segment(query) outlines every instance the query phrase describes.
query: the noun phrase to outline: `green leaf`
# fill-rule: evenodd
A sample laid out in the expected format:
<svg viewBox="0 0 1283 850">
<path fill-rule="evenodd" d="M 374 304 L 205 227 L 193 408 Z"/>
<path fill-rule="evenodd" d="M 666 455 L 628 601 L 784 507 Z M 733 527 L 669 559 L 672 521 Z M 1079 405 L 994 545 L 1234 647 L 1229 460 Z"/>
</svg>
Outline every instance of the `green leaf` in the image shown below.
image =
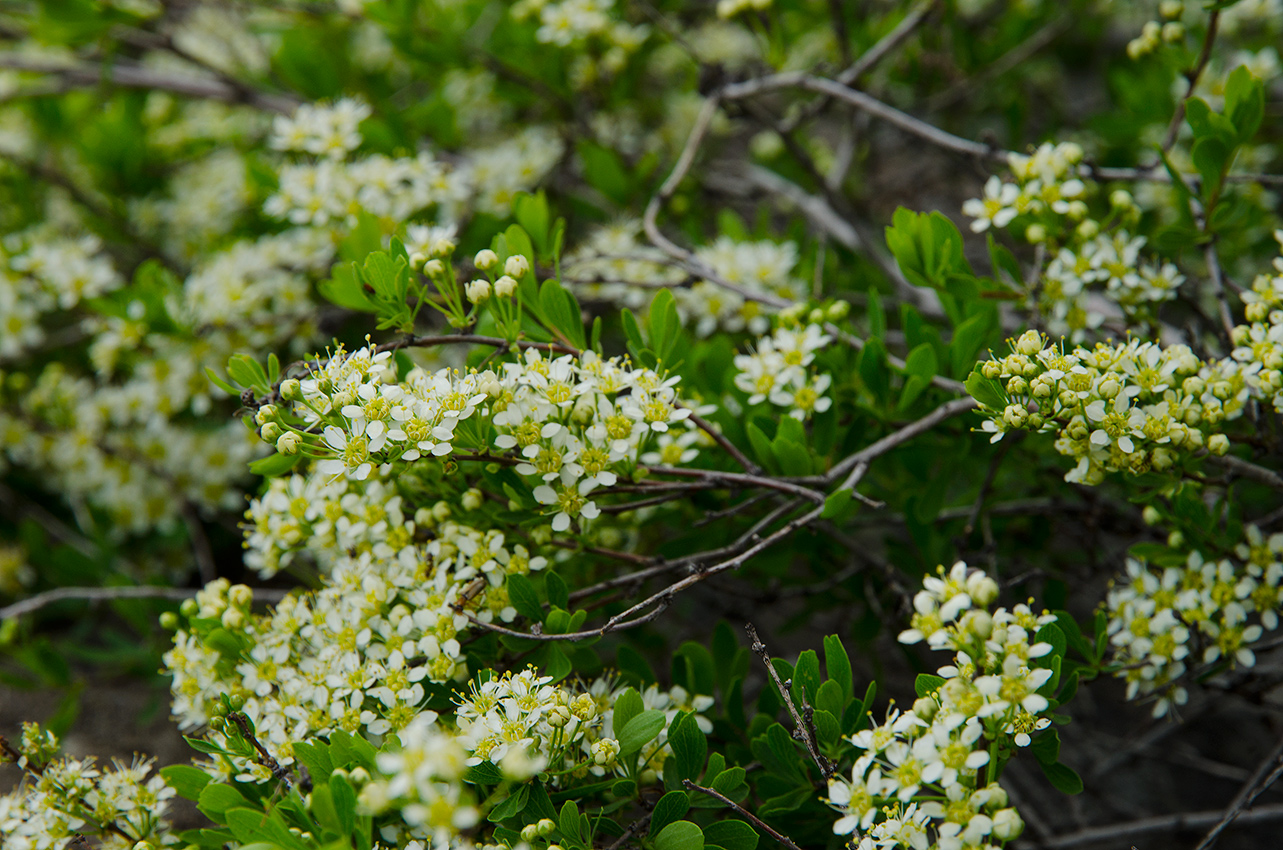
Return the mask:
<svg viewBox="0 0 1283 850">
<path fill-rule="evenodd" d="M 846 703 L 843 694 L 843 687 L 836 681 L 829 679 L 821 685 L 815 697 L 815 708 L 827 711 L 836 718 L 842 717 Z"/>
<path fill-rule="evenodd" d="M 207 784 L 201 791 L 197 800 L 197 806 L 200 811 L 216 823 L 222 824 L 226 822 L 225 813 L 231 808 L 249 806 L 249 801 L 236 789 L 227 784 Z"/>
<path fill-rule="evenodd" d="M 707 750 L 707 740 L 705 735 L 700 729 L 694 715 L 682 711 L 669 727 L 668 742 L 673 750 L 677 779 L 696 779 L 703 768 Z"/>
<path fill-rule="evenodd" d="M 780 470 L 780 465 L 775 455 L 771 442 L 756 424 L 750 422 L 745 429 L 755 456 L 762 466 L 772 473 L 779 474 Z"/>
<path fill-rule="evenodd" d="M 654 843 L 655 850 L 703 850 L 704 844 L 703 833 L 697 825 L 688 821 L 677 821 L 668 825 L 655 836 Z"/>
<path fill-rule="evenodd" d="M 1222 139 L 1215 137 L 1206 137 L 1196 141 L 1192 150 L 1192 160 L 1202 179 L 1202 193 L 1205 201 L 1216 195 L 1219 191 L 1224 172 L 1228 167 L 1232 150 Z"/>
<path fill-rule="evenodd" d="M 857 358 L 857 371 L 866 388 L 878 402 L 885 403 L 890 389 L 890 374 L 887 367 L 887 353 L 885 347 L 880 339 L 874 338 L 867 341 Z"/>
<path fill-rule="evenodd" d="M 1063 793 L 1073 795 L 1081 793 L 1083 789 L 1083 783 L 1081 777 L 1074 771 L 1063 763 L 1043 764 L 1040 761 L 1039 765 L 1044 774 L 1055 788 Z"/>
<path fill-rule="evenodd" d="M 182 798 L 194 801 L 198 800 L 202 791 L 211 780 L 210 775 L 204 771 L 189 765 L 176 764 L 162 768 L 159 773 L 168 785 Z"/>
<path fill-rule="evenodd" d="M 464 781 L 472 784 L 487 785 L 496 785 L 501 783 L 504 778 L 499 768 L 489 761 L 482 761 L 476 765 L 469 767 L 463 777 Z"/>
<path fill-rule="evenodd" d="M 656 803 L 652 813 L 649 834 L 654 837 L 666 827 L 684 817 L 690 808 L 690 795 L 685 791 L 675 790 L 667 793 Z"/>
<path fill-rule="evenodd" d="M 1048 623 L 1040 628 L 1035 635 L 1034 643 L 1044 642 L 1052 645 L 1052 651 L 1049 655 L 1064 656 L 1067 646 L 1067 640 L 1065 635 L 1055 623 Z M 1035 659 L 1039 661 L 1049 657 L 1044 655 L 1042 659 Z"/>
<path fill-rule="evenodd" d="M 299 742 L 294 745 L 294 755 L 308 770 L 314 783 L 327 782 L 330 774 L 334 769 L 326 747 L 319 743 L 313 743 Z"/>
<path fill-rule="evenodd" d="M 746 771 L 741 767 L 731 767 L 719 772 L 713 780 L 711 787 L 729 798 L 736 800 L 740 799 L 742 795 L 747 793 L 747 785 L 745 781 Z"/>
<path fill-rule="evenodd" d="M 508 576 L 508 587 L 509 597 L 515 609 L 524 616 L 534 622 L 543 623 L 545 615 L 533 585 L 525 575 L 518 573 L 514 573 Z"/>
<path fill-rule="evenodd" d="M 632 194 L 632 182 L 625 166 L 618 154 L 600 145 L 584 140 L 576 146 L 583 165 L 585 177 L 588 183 L 608 198 L 621 206 L 627 204 Z"/>
<path fill-rule="evenodd" d="M 853 695 L 853 675 L 849 656 L 840 638 L 836 635 L 829 635 L 824 638 L 823 644 L 826 676 L 829 680 L 834 681 L 840 686 L 843 701 L 850 700 Z"/>
<path fill-rule="evenodd" d="M 355 790 L 345 776 L 335 773 L 330 776 L 328 785 L 337 815 L 340 821 L 342 834 L 350 834 L 355 825 L 357 801 Z"/>
<path fill-rule="evenodd" d="M 526 232 L 541 257 L 550 256 L 549 231 L 551 215 L 545 192 L 541 189 L 535 194 L 519 193 L 514 202 L 514 217 Z"/>
<path fill-rule="evenodd" d="M 831 519 L 844 516 L 847 510 L 855 500 L 850 488 L 835 490 L 825 500 L 825 505 L 820 517 L 824 519 Z"/>
<path fill-rule="evenodd" d="M 548 598 L 549 604 L 564 609 L 569 610 L 569 592 L 566 584 L 557 573 L 548 570 L 545 574 L 545 587 Z"/>
<path fill-rule="evenodd" d="M 951 372 L 955 377 L 967 375 L 974 368 L 980 348 L 989 332 L 993 318 L 992 313 L 986 310 L 971 316 L 955 329 L 949 348 Z"/>
<path fill-rule="evenodd" d="M 885 337 L 887 323 L 885 311 L 880 293 L 875 289 L 870 289 L 868 295 L 867 311 L 870 327 L 870 337 L 881 339 Z"/>
<path fill-rule="evenodd" d="M 210 382 L 223 391 L 234 397 L 238 397 L 240 393 L 238 389 L 217 375 L 210 367 L 206 367 L 205 372 Z"/>
<path fill-rule="evenodd" d="M 249 471 L 254 474 L 266 477 L 274 477 L 282 475 L 297 466 L 303 458 L 303 454 L 286 455 L 278 453 L 274 453 L 263 458 L 251 462 L 248 467 Z"/>
<path fill-rule="evenodd" d="M 939 676 L 923 673 L 917 676 L 915 680 L 915 691 L 918 697 L 923 697 L 931 694 L 943 686 L 946 680 Z"/>
<path fill-rule="evenodd" d="M 1046 764 L 1053 764 L 1058 761 L 1060 748 L 1060 740 L 1056 729 L 1048 729 L 1033 737 L 1029 748 L 1039 763 Z"/>
<path fill-rule="evenodd" d="M 636 689 L 628 687 L 615 700 L 613 719 L 613 726 L 617 729 L 621 729 L 627 726 L 629 722 L 644 710 L 644 704 Z"/>
<path fill-rule="evenodd" d="M 237 354 L 229 358 L 227 369 L 229 377 L 242 387 L 255 390 L 261 393 L 270 392 L 270 386 L 264 369 L 254 358 L 244 354 Z"/>
<path fill-rule="evenodd" d="M 520 814 L 525 808 L 529 800 L 530 784 L 524 784 L 512 792 L 509 796 L 493 808 L 488 817 L 491 822 L 497 823 Z"/>
<path fill-rule="evenodd" d="M 1007 405 L 1007 398 L 998 381 L 984 376 L 978 369 L 966 379 L 964 385 L 968 393 L 977 401 L 988 409 L 999 412 L 1005 409 Z"/>
<path fill-rule="evenodd" d="M 722 847 L 726 850 L 755 850 L 759 842 L 759 835 L 750 825 L 742 821 L 733 819 L 729 819 L 714 822 L 703 829 L 705 843 Z"/>
<path fill-rule="evenodd" d="M 633 717 L 622 729 L 618 734 L 618 740 L 622 754 L 629 754 L 638 752 L 644 745 L 655 739 L 664 728 L 666 720 L 664 713 L 656 710 L 645 710 Z"/>
<path fill-rule="evenodd" d="M 799 654 L 798 660 L 794 670 L 793 681 L 791 689 L 794 702 L 800 710 L 803 697 L 809 703 L 814 704 L 814 699 L 820 685 L 819 659 L 817 653 L 813 649 L 808 649 Z"/>
<path fill-rule="evenodd" d="M 1225 87 L 1225 101 L 1224 112 L 1237 131 L 1237 143 L 1243 144 L 1249 141 L 1259 128 L 1264 116 L 1264 87 L 1262 82 L 1256 78 L 1246 66 L 1241 65 L 1230 74 Z"/>
<path fill-rule="evenodd" d="M 580 817 L 576 803 L 572 800 L 566 800 L 560 812 L 558 819 L 558 827 L 563 839 L 574 846 L 582 846 L 582 838 L 580 834 Z"/>
</svg>

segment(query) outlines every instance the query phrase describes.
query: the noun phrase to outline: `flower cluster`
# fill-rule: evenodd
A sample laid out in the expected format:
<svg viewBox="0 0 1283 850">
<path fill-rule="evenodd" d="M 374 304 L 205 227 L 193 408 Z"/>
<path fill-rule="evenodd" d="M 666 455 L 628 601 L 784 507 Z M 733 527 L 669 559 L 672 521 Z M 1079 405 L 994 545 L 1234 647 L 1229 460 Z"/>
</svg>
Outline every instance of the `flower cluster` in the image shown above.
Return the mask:
<svg viewBox="0 0 1283 850">
<path fill-rule="evenodd" d="M 164 815 L 175 792 L 159 775 L 152 774 L 153 760 L 136 758 L 129 765 L 115 760 L 109 768 L 100 768 L 92 758 L 59 757 L 59 743 L 52 733 L 30 723 L 24 725 L 17 761 L 26 774 L 25 782 L 8 794 L 0 796 L 0 835 L 7 850 L 61 850 L 84 843 L 84 834 L 97 834 L 108 846 L 131 847 L 138 843 L 153 842 L 159 845 L 169 826 Z"/>
<path fill-rule="evenodd" d="M 527 348 L 523 358 L 483 372 L 442 369 L 432 374 L 416 367 L 398 382 L 389 365 L 390 352 L 368 347 L 349 353 L 341 347 L 325 363 L 314 363 L 305 379 L 283 381 L 280 392 L 288 410 L 267 405 L 256 413 L 261 435 L 285 455 L 302 451 L 320 459 L 316 468 L 323 474 L 365 481 L 380 464 L 451 455 L 459 441 L 479 455 L 494 449 L 513 453 L 514 470 L 531 483 L 533 500 L 545 506 L 555 531 L 566 531 L 574 519 L 595 519 L 599 509 L 588 495 L 599 486 L 609 487 L 631 472 L 652 443 L 658 445 L 658 459 L 666 463 L 692 460 L 686 449 L 665 452 L 664 438 L 671 427 L 686 423 L 692 411 L 677 404 L 676 377 L 663 378 L 652 370 L 634 368 L 626 358 L 604 359 L 592 351 L 549 359 L 536 348 Z M 475 416 L 481 422 L 463 432 L 457 429 Z"/>
<path fill-rule="evenodd" d="M 1242 294 L 1248 324 L 1236 326 L 1233 330 L 1232 339 L 1235 347 L 1224 367 L 1226 374 L 1240 373 L 1249 381 L 1255 395 L 1272 404 L 1276 411 L 1283 411 L 1283 256 L 1273 260 L 1277 275 L 1257 275 L 1251 290 Z M 1283 230 L 1274 232 L 1275 237 L 1283 247 Z"/>
<path fill-rule="evenodd" d="M 1107 472 L 1126 471 L 1136 474 L 1171 469 L 1184 455 L 1204 448 L 1215 454 L 1224 454 L 1230 443 L 1220 429 L 1222 423 L 1240 416 L 1251 389 L 1244 375 L 1202 362 L 1186 345 L 1161 346 L 1136 340 L 1116 345 L 1101 343 L 1092 349 L 1076 348 L 1068 351 L 1033 330 L 1012 341 L 1012 354 L 980 364 L 980 374 L 1002 386 L 1002 406 L 984 406 L 984 429 L 998 442 L 1009 430 L 1055 431 L 1057 452 L 1078 461 L 1065 480 L 1090 484 L 1099 483 Z"/>
<path fill-rule="evenodd" d="M 996 780 L 1001 761 L 1017 746 L 1028 746 L 1031 733 L 1048 726 L 1049 699 L 1041 693 L 1054 673 L 1036 662 L 1051 652 L 1051 645 L 1036 639 L 1037 630 L 1055 618 L 1048 614 L 1036 614 L 1024 604 L 988 612 L 999 589 L 992 579 L 961 562 L 924 579 L 924 589 L 915 596 L 912 626 L 899 636 L 903 644 L 925 641 L 933 648 L 954 651 L 954 663 L 939 669 L 940 683 L 934 691 L 916 700 L 908 712 L 892 709 L 884 721 L 856 733 L 849 741 L 861 752 L 848 779 L 830 779 L 826 802 L 843 815 L 834 825 L 834 833 L 844 835 L 860 830 L 859 849 L 903 848 L 951 850 L 997 847 L 1019 835 L 1024 824 Z"/>
<path fill-rule="evenodd" d="M 1043 227 L 1042 234 L 1046 233 L 1045 219 L 1063 216 L 1075 221 L 1083 218 L 1088 212 L 1085 199 L 1089 189 L 1088 183 L 1077 177 L 1077 167 L 1083 157 L 1083 149 L 1075 143 L 1043 144 L 1030 155 L 1011 154 L 1008 165 L 1015 182 L 1005 182 L 996 176 L 990 177 L 985 186 L 983 198 L 966 200 L 962 212 L 972 219 L 971 230 L 980 234 L 991 227 L 1005 228 L 1024 216 L 1027 236 L 1029 227 Z M 1041 231 L 1035 230 L 1033 236 L 1037 237 Z"/>
<path fill-rule="evenodd" d="M 472 765 L 487 761 L 499 766 L 507 777 L 520 781 L 546 770 L 554 782 L 626 773 L 626 766 L 619 762 L 620 749 L 613 723 L 615 702 L 626 689 L 613 675 L 602 676 L 583 687 L 553 686 L 551 678 L 530 668 L 515 674 L 510 673 L 470 686 L 470 694 L 459 703 L 456 716 L 462 742 Z M 700 729 L 707 734 L 713 727 L 700 713 L 713 706 L 712 696 L 692 695 L 679 685 L 665 692 L 652 685 L 640 695 L 645 710 L 663 711 L 670 723 L 680 711 L 693 712 Z M 638 757 L 646 767 L 640 775 L 644 783 L 663 779 L 663 763 L 671 753 L 666 731 L 644 746 Z"/>
<path fill-rule="evenodd" d="M 1135 319 L 1156 303 L 1174 299 L 1184 278 L 1173 263 L 1140 262 L 1140 251 L 1146 240 L 1120 229 L 1109 234 L 1100 234 L 1073 247 L 1062 248 L 1044 271 L 1039 294 L 1039 305 L 1053 331 L 1070 333 L 1076 341 L 1088 330 L 1099 326 L 1106 316 L 1088 308 L 1087 289 L 1093 284 L 1102 284 L 1107 295 L 1122 308 L 1128 319 Z"/>
<path fill-rule="evenodd" d="M 824 395 L 832 383 L 831 375 L 818 372 L 813 368 L 815 353 L 833 341 L 817 323 L 795 328 L 779 327 L 772 335 L 759 338 L 754 352 L 735 356 L 734 363 L 737 372 L 734 378 L 735 386 L 749 395 L 748 403 L 752 405 L 767 401 L 774 405 L 788 409 L 788 415 L 801 421 L 829 409 L 833 400 Z"/>
<path fill-rule="evenodd" d="M 476 148 L 450 165 L 425 150 L 412 156 L 390 157 L 379 153 L 353 159 L 352 154 L 363 143 L 358 124 L 370 114 L 369 106 L 346 98 L 329 106 L 303 105 L 290 117 L 277 118 L 269 144 L 277 150 L 307 153 L 314 159 L 282 164 L 277 192 L 265 202 L 264 212 L 297 225 L 352 227 L 361 212 L 399 223 L 435 207 L 438 219 L 454 222 L 463 216 L 470 200 L 475 209 L 501 216 L 506 215 L 517 192 L 530 189 L 562 158 L 563 144 L 555 133 L 543 127 L 530 127 L 491 146 Z"/>
<path fill-rule="evenodd" d="M 726 236 L 696 250 L 696 258 L 741 292 L 708 280 L 699 280 L 688 286 L 680 285 L 685 273 L 667 262 L 665 255 L 639 240 L 641 223 L 629 220 L 600 228 L 566 258 L 565 275 L 587 297 L 636 308 L 645 304 L 644 287 L 671 286 L 682 321 L 693 325 L 696 336 L 706 338 L 718 330 L 766 334 L 770 328 L 770 315 L 777 309 L 743 294 L 785 299 L 791 303 L 806 297 L 804 284 L 791 274 L 798 261 L 797 243 L 765 240 L 738 242 Z"/>
<path fill-rule="evenodd" d="M 461 780 L 465 769 L 464 752 L 458 737 L 440 724 L 436 712 L 424 711 L 398 733 L 400 748 L 379 753 L 376 758 L 377 774 L 360 789 L 358 803 L 366 813 L 377 815 L 392 810 L 398 810 L 405 824 L 393 846 L 424 847 L 423 839 L 432 847 L 469 846 L 461 840 L 461 832 L 475 826 L 481 814 L 467 786 Z M 405 839 L 421 839 L 406 845 Z"/>
<path fill-rule="evenodd" d="M 1128 698 L 1155 697 L 1154 716 L 1162 716 L 1188 698 L 1185 689 L 1178 684 L 1191 658 L 1206 664 L 1223 660 L 1234 666 L 1252 666 L 1256 660 L 1250 644 L 1261 638 L 1264 629 L 1275 630 L 1283 603 L 1283 533 L 1266 537 L 1254 526 L 1247 527 L 1245 540 L 1235 548 L 1234 556 L 1209 561 L 1197 550 L 1191 551 L 1182 565 L 1162 566 L 1128 558 L 1125 572 L 1107 594 L 1105 606 L 1110 618 L 1108 628 L 1119 676 L 1128 682 Z"/>
</svg>

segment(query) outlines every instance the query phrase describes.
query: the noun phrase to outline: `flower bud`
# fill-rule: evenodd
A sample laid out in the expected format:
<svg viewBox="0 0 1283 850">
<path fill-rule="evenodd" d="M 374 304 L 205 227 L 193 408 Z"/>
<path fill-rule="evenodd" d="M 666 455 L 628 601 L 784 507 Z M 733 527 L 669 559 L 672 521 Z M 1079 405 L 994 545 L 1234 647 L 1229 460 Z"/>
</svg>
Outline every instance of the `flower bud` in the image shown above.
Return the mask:
<svg viewBox="0 0 1283 850">
<path fill-rule="evenodd" d="M 255 423 L 261 426 L 275 419 L 277 415 L 277 408 L 271 404 L 263 404 L 255 414 Z"/>
<path fill-rule="evenodd" d="M 286 455 L 295 455 L 299 450 L 302 443 L 302 438 L 298 433 L 290 431 L 282 434 L 276 439 L 276 448 L 279 453 Z"/>
<path fill-rule="evenodd" d="M 1184 25 L 1178 22 L 1172 21 L 1163 25 L 1162 30 L 1162 40 L 1168 43 L 1175 43 L 1183 40 L 1186 32 Z"/>
<path fill-rule="evenodd" d="M 301 390 L 300 383 L 297 379 L 289 378 L 281 382 L 279 388 L 280 397 L 284 400 L 289 401 L 294 401 L 301 400 L 303 396 Z"/>
<path fill-rule="evenodd" d="M 161 614 L 159 620 L 160 626 L 166 630 L 173 631 L 177 629 L 179 625 L 178 615 L 171 611 L 166 611 Z"/>
<path fill-rule="evenodd" d="M 521 839 L 527 843 L 532 842 L 538 837 L 538 833 L 536 824 L 528 824 L 523 827 L 520 833 Z"/>
<path fill-rule="evenodd" d="M 504 274 L 516 279 L 523 277 L 530 269 L 530 263 L 524 255 L 517 254 L 508 257 L 504 264 Z"/>
<path fill-rule="evenodd" d="M 199 604 L 193 599 L 185 599 L 180 606 L 180 613 L 185 617 L 190 618 L 196 616 L 199 611 Z"/>
<path fill-rule="evenodd" d="M 538 833 L 541 837 L 546 837 L 556 830 L 556 822 L 548 818 L 543 818 L 538 821 L 536 825 Z"/>
<path fill-rule="evenodd" d="M 440 237 L 435 241 L 431 247 L 431 256 L 438 259 L 447 257 L 453 253 L 456 247 L 456 243 L 452 240 L 446 237 Z"/>
<path fill-rule="evenodd" d="M 1033 330 L 1028 330 L 1017 341 L 1016 345 L 1017 351 L 1027 356 L 1035 354 L 1042 350 L 1044 346 L 1044 342 L 1040 332 Z"/>
<path fill-rule="evenodd" d="M 826 310 L 826 316 L 829 321 L 839 321 L 845 318 L 850 312 L 851 307 L 850 302 L 843 300 L 836 300 Z"/>
<path fill-rule="evenodd" d="M 265 442 L 272 443 L 276 442 L 283 432 L 280 426 L 275 422 L 267 422 L 260 430 L 260 436 Z"/>
<path fill-rule="evenodd" d="M 494 288 L 494 293 L 497 297 L 504 298 L 511 298 L 516 291 L 518 284 L 514 278 L 506 274 L 501 276 L 495 281 Z"/>
<path fill-rule="evenodd" d="M 1217 456 L 1221 456 L 1225 455 L 1229 448 L 1230 444 L 1228 437 L 1223 434 L 1214 434 L 1208 437 L 1206 444 L 1210 453 Z"/>
<path fill-rule="evenodd" d="M 1039 244 L 1046 241 L 1047 237 L 1047 231 L 1044 225 L 1038 224 L 1032 224 L 1026 228 L 1025 235 L 1025 240 L 1031 244 Z"/>
<path fill-rule="evenodd" d="M 938 711 L 939 706 L 936 700 L 929 696 L 919 697 L 914 703 L 912 710 L 916 716 L 929 723 Z"/>
<path fill-rule="evenodd" d="M 1161 513 L 1152 505 L 1147 505 L 1142 512 L 1142 519 L 1145 524 L 1149 526 L 1157 525 L 1162 519 Z"/>
<path fill-rule="evenodd" d="M 499 260 L 497 255 L 493 250 L 486 248 L 477 252 L 474 258 L 474 266 L 481 271 L 487 271 L 497 266 Z"/>
<path fill-rule="evenodd" d="M 992 834 L 1003 841 L 1013 840 L 1023 832 L 1024 824 L 1017 811 L 1013 808 L 1007 808 L 994 813 L 993 820 Z"/>
<path fill-rule="evenodd" d="M 251 588 L 243 584 L 237 584 L 229 588 L 228 594 L 229 604 L 242 608 L 248 607 L 252 603 L 253 592 Z"/>
<path fill-rule="evenodd" d="M 425 254 L 416 251 L 410 255 L 409 261 L 412 268 L 417 270 L 422 268 L 428 259 Z"/>
<path fill-rule="evenodd" d="M 1095 220 L 1087 219 L 1079 223 L 1075 230 L 1078 236 L 1083 239 L 1091 239 L 1096 237 L 1099 232 L 1099 225 Z"/>
<path fill-rule="evenodd" d="M 467 510 L 477 510 L 483 505 L 483 495 L 479 489 L 475 488 L 471 488 L 463 494 L 461 500 L 462 506 Z"/>
<path fill-rule="evenodd" d="M 465 285 L 465 293 L 469 301 L 475 304 L 479 304 L 483 303 L 489 299 L 491 294 L 491 286 L 488 280 L 482 279 L 476 279 Z"/>
<path fill-rule="evenodd" d="M 1159 13 L 1164 19 L 1173 20 L 1182 16 L 1184 12 L 1184 3 L 1180 0 L 1162 0 L 1159 5 Z"/>
</svg>

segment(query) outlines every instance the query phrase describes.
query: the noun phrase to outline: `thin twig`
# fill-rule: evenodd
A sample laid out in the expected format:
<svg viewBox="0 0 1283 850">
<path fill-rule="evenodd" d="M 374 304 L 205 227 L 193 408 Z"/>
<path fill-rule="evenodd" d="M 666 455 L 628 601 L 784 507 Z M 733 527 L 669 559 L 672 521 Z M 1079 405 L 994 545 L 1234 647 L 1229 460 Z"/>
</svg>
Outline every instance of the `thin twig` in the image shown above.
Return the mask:
<svg viewBox="0 0 1283 850">
<path fill-rule="evenodd" d="M 1203 828 L 1217 823 L 1224 813 L 1219 810 L 1212 810 L 1159 816 L 1116 824 L 1088 828 L 1040 842 L 1031 842 L 1025 846 L 1037 847 L 1043 850 L 1056 850 L 1109 841 L 1116 843 L 1122 840 L 1151 833 Z M 1259 823 L 1283 819 L 1283 804 L 1271 804 L 1244 812 L 1236 821 L 1241 824 Z"/>
<path fill-rule="evenodd" d="M 834 764 L 819 751 L 816 734 L 813 723 L 810 719 L 811 709 L 802 695 L 803 707 L 809 717 L 805 720 L 794 704 L 788 689 L 772 663 L 768 651 L 751 622 L 744 626 L 751 640 L 750 649 L 762 659 L 790 714 L 794 720 L 795 730 L 794 737 L 801 740 L 806 747 L 812 759 L 819 768 L 825 780 L 831 778 L 836 771 Z"/>
<path fill-rule="evenodd" d="M 1208 19 L 1207 29 L 1199 56 L 1194 67 L 1184 74 L 1188 87 L 1169 124 L 1161 147 L 1164 153 L 1169 152 L 1175 143 L 1186 114 L 1187 102 L 1193 96 L 1197 83 L 1210 60 L 1214 41 L 1217 35 L 1220 13 L 1219 9 L 1211 12 Z"/>
<path fill-rule="evenodd" d="M 1210 850 L 1225 830 L 1250 807 L 1255 800 L 1276 781 L 1283 772 L 1283 739 L 1281 739 L 1272 752 L 1265 758 L 1252 776 L 1242 787 L 1219 822 L 1206 834 L 1195 850 Z"/>
<path fill-rule="evenodd" d="M 22 616 L 33 612 L 60 601 L 74 600 L 95 602 L 107 600 L 152 598 L 179 601 L 194 597 L 200 589 L 148 586 L 95 587 L 61 587 L 42 592 L 0 609 L 0 620 Z M 254 589 L 255 600 L 272 603 L 278 602 L 288 594 L 287 590 L 271 588 Z"/>
<path fill-rule="evenodd" d="M 683 779 L 683 786 L 690 791 L 696 791 L 717 799 L 743 816 L 756 825 L 778 842 L 790 850 L 800 850 L 797 844 L 786 836 L 767 824 L 755 815 L 715 789 L 701 786 L 688 779 Z"/>
</svg>

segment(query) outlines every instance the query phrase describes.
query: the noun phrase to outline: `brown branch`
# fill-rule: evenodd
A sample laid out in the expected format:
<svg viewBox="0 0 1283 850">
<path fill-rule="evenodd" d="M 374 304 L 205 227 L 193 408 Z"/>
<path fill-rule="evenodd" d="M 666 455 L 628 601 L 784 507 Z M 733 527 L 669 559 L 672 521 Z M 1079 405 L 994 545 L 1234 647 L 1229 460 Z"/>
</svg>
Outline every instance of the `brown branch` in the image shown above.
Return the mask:
<svg viewBox="0 0 1283 850">
<path fill-rule="evenodd" d="M 686 778 L 682 784 L 689 791 L 697 791 L 720 801 L 748 819 L 782 845 L 790 850 L 800 850 L 797 844 L 787 837 L 738 804 L 715 789 L 701 786 Z"/>
<path fill-rule="evenodd" d="M 1222 833 L 1263 793 L 1283 774 L 1283 738 L 1261 763 L 1255 772 L 1243 786 L 1230 805 L 1224 815 L 1204 837 L 1195 850 L 1209 850 L 1217 841 Z"/>
<path fill-rule="evenodd" d="M 811 716 L 813 711 L 802 694 L 803 711 L 807 714 L 805 720 L 794 704 L 788 688 L 773 665 L 765 644 L 761 640 L 752 623 L 746 623 L 745 628 L 751 640 L 751 650 L 761 658 L 781 696 L 795 724 L 794 738 L 803 741 L 812 759 L 819 768 L 825 780 L 831 778 L 836 771 L 835 765 L 819 752 L 816 733 Z"/>
<path fill-rule="evenodd" d="M 1211 12 L 1208 19 L 1207 29 L 1200 54 L 1194 66 L 1184 74 L 1188 87 L 1169 124 L 1161 148 L 1164 153 L 1170 151 L 1177 139 L 1180 127 L 1185 118 L 1188 99 L 1194 96 L 1194 90 L 1203 72 L 1209 63 L 1218 28 L 1220 13 L 1219 9 Z"/>
<path fill-rule="evenodd" d="M 266 111 L 291 115 L 301 102 L 292 96 L 251 91 L 212 77 L 174 76 L 164 74 L 139 66 L 120 64 L 98 66 L 74 64 L 0 52 L 0 68 L 59 76 L 66 84 L 87 87 L 113 85 L 128 88 L 166 91 L 185 96 L 209 99 L 230 103 L 244 103 Z"/>
<path fill-rule="evenodd" d="M 200 589 L 148 586 L 95 587 L 61 587 L 42 592 L 0 609 L 0 620 L 21 616 L 34 612 L 54 603 L 67 600 L 96 601 L 123 599 L 142 599 L 147 598 L 179 601 L 194 597 Z M 268 602 L 279 602 L 289 591 L 279 589 L 254 589 L 255 599 Z"/>
<path fill-rule="evenodd" d="M 1088 828 L 1040 842 L 1031 842 L 1029 846 L 1050 850 L 1056 850 L 1109 841 L 1115 842 L 1151 833 L 1203 828 L 1217 823 L 1224 814 L 1219 810 L 1213 810 L 1158 816 L 1117 824 Z M 1241 824 L 1259 823 L 1283 819 L 1283 804 L 1271 804 L 1244 812 L 1236 821 Z"/>
</svg>

